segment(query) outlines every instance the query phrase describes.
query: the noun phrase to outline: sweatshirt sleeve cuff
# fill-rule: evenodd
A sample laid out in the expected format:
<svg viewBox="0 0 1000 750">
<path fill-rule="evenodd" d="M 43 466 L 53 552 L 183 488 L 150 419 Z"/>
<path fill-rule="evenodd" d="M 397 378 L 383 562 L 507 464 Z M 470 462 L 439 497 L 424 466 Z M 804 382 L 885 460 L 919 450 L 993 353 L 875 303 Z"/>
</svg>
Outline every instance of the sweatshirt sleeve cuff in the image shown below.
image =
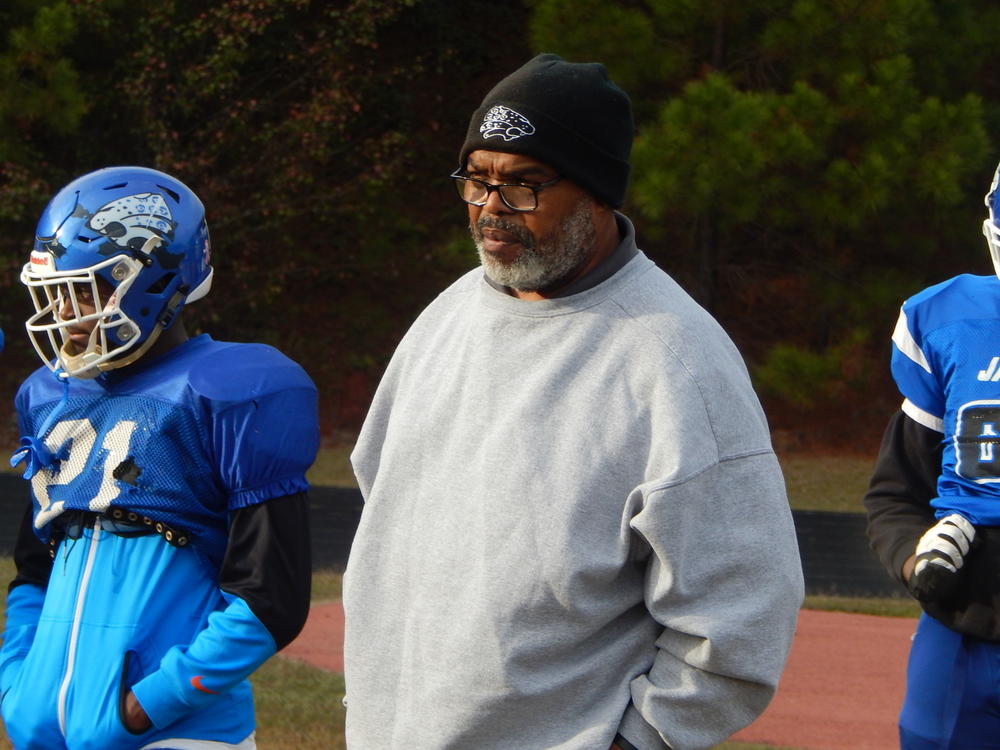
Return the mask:
<svg viewBox="0 0 1000 750">
<path fill-rule="evenodd" d="M 916 554 L 916 546 L 919 541 L 919 536 L 914 539 L 903 544 L 897 547 L 892 556 L 892 564 L 891 575 L 900 583 L 906 586 L 907 584 L 903 577 L 903 567 L 906 561 L 912 556 Z"/>
<path fill-rule="evenodd" d="M 666 743 L 658 732 L 644 720 L 634 705 L 630 703 L 622 719 L 617 732 L 636 748 L 640 750 L 671 750 L 670 746 Z"/>
</svg>

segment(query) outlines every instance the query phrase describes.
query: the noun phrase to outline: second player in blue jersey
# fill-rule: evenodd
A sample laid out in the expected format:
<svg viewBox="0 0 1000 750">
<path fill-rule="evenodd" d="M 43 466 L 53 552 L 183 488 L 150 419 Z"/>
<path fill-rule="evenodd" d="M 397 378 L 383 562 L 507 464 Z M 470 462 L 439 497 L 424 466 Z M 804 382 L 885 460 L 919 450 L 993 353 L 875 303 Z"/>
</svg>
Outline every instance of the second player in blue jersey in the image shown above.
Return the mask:
<svg viewBox="0 0 1000 750">
<path fill-rule="evenodd" d="M 986 750 L 1000 748 L 1000 720 L 995 707 L 1000 688 L 996 666 L 1000 661 L 1000 477 L 1000 196 L 997 171 L 986 199 L 988 216 L 983 226 L 997 274 L 988 276 L 963 274 L 923 290 L 904 302 L 892 338 L 892 373 L 903 399 L 901 409 L 890 421 L 865 501 L 871 544 L 890 573 L 908 587 L 924 609 L 911 646 L 905 700 L 898 720 L 902 750 Z"/>
</svg>

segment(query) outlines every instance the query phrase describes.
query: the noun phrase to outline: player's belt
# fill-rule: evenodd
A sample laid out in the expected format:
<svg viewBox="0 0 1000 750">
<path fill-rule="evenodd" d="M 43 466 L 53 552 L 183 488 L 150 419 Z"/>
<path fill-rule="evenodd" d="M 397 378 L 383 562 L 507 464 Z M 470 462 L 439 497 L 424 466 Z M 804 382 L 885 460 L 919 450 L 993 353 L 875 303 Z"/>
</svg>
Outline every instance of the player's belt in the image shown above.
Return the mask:
<svg viewBox="0 0 1000 750">
<path fill-rule="evenodd" d="M 66 511 L 58 518 L 58 528 L 54 530 L 49 542 L 50 555 L 54 558 L 56 546 L 63 538 L 78 539 L 82 534 L 84 529 L 92 528 L 98 523 L 102 530 L 124 537 L 141 536 L 158 534 L 171 545 L 179 548 L 188 546 L 192 540 L 192 534 L 165 523 L 123 508 L 113 506 L 103 513 L 75 510 Z"/>
</svg>

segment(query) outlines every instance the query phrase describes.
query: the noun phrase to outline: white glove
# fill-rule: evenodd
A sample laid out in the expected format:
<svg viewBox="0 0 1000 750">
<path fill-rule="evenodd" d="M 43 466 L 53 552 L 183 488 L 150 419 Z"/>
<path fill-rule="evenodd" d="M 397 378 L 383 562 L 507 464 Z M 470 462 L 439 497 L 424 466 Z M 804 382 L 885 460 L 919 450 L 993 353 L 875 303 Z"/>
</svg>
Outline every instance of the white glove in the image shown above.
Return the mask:
<svg viewBox="0 0 1000 750">
<path fill-rule="evenodd" d="M 943 518 L 923 535 L 916 546 L 916 562 L 909 582 L 909 586 L 915 597 L 921 601 L 938 600 L 944 598 L 954 587 L 966 556 L 975 537 L 975 527 L 965 518 L 959 514 L 953 513 Z"/>
</svg>

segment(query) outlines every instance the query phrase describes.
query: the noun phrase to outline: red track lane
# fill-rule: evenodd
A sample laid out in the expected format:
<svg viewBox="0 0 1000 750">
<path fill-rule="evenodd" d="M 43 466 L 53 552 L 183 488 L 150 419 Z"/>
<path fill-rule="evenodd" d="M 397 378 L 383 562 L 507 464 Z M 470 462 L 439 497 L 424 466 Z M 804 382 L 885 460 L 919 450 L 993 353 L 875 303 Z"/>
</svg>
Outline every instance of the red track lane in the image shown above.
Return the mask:
<svg viewBox="0 0 1000 750">
<path fill-rule="evenodd" d="M 732 739 L 814 750 L 896 750 L 898 743 L 896 720 L 903 699 L 907 656 L 917 619 L 823 612 L 803 610 L 800 614 L 796 633 L 788 663 L 775 698 L 761 717 Z"/>
</svg>

